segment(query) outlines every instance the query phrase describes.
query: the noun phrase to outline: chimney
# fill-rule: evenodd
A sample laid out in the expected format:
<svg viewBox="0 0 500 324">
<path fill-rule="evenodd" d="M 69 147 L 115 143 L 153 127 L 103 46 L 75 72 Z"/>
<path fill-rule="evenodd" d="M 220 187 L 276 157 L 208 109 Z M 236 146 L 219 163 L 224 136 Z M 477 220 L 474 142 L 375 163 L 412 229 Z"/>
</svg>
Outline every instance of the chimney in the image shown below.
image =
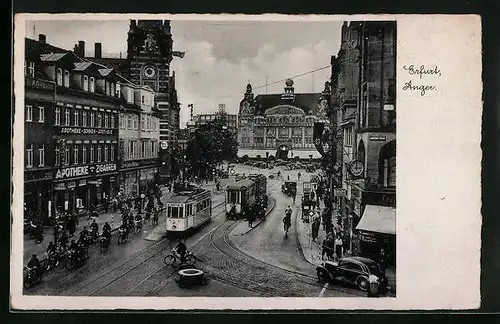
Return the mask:
<svg viewBox="0 0 500 324">
<path fill-rule="evenodd" d="M 42 43 L 46 43 L 46 35 L 44 34 L 39 34 L 38 41 Z"/>
<path fill-rule="evenodd" d="M 100 59 L 102 56 L 102 44 L 100 43 L 95 43 L 94 57 Z"/>
<path fill-rule="evenodd" d="M 78 44 L 78 53 L 77 55 L 83 58 L 85 57 L 85 42 L 83 41 L 79 41 Z"/>
</svg>

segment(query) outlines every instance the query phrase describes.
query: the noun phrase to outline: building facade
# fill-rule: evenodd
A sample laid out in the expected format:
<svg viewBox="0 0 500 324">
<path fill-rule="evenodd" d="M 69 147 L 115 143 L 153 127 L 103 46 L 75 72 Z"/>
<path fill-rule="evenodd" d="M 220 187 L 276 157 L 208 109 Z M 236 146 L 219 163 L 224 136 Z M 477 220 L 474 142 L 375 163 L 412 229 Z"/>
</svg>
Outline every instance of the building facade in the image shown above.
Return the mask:
<svg viewBox="0 0 500 324">
<path fill-rule="evenodd" d="M 331 101 L 337 136 L 336 159 L 340 166 L 340 181 L 336 181 L 335 200 L 337 204 L 338 217 L 345 231 L 349 233 L 350 249 L 357 248 L 365 255 L 375 257 L 383 247 L 394 261 L 395 256 L 396 188 L 396 127 L 395 108 L 396 46 L 396 22 L 345 22 L 342 27 L 341 48 L 336 58 L 332 56 Z M 377 229 L 372 225 L 377 223 Z"/>
<path fill-rule="evenodd" d="M 316 158 L 320 156 L 314 145 L 313 138 L 314 123 L 325 117 L 325 110 L 328 106 L 328 102 L 322 99 L 322 93 L 294 93 L 293 80 L 289 79 L 285 84 L 284 92 L 280 94 L 266 94 L 254 96 L 251 85 L 247 85 L 244 97 L 240 104 L 238 119 L 238 139 L 239 147 L 238 156 L 263 157 L 272 155 L 281 158 L 292 158 L 297 157 L 305 159 Z"/>
<path fill-rule="evenodd" d="M 40 99 L 34 102 L 35 96 L 29 90 L 26 96 L 26 109 L 33 120 L 33 109 L 29 106 L 37 105 L 35 116 L 41 124 L 47 124 L 36 130 L 30 124 L 27 128 L 28 135 L 25 141 L 26 171 L 27 175 L 32 174 L 33 163 L 38 159 L 38 169 L 43 169 L 46 174 L 52 172 L 51 183 L 40 186 L 41 190 L 50 192 L 37 197 L 47 198 L 42 204 L 42 210 L 47 210 L 39 215 L 47 220 L 56 212 L 82 213 L 94 206 L 98 206 L 106 199 L 115 196 L 117 187 L 117 154 L 119 97 L 116 92 L 116 85 L 119 78 L 114 71 L 84 60 L 72 52 L 45 44 L 45 36 L 41 35 L 38 41 L 26 39 L 27 79 L 26 87 L 30 88 L 33 84 L 47 88 L 46 92 L 52 92 L 46 84 L 54 85 L 55 91 L 51 96 L 52 104 L 42 105 Z M 30 82 L 32 73 L 30 69 L 34 60 L 35 76 L 44 82 Z M 25 199 L 28 206 L 33 204 L 29 194 Z M 49 100 L 45 93 L 44 100 Z M 30 184 L 28 175 L 26 179 Z"/>
<path fill-rule="evenodd" d="M 201 114 L 194 116 L 194 121 L 196 127 L 207 124 L 212 121 L 217 120 L 222 120 L 227 129 L 235 133 L 237 132 L 237 124 L 238 116 L 234 114 L 230 114 L 217 112 L 218 113 L 205 114 Z"/>
<path fill-rule="evenodd" d="M 124 82 L 120 84 L 120 92 L 123 100 L 122 109 L 120 113 L 119 142 L 120 191 L 125 197 L 134 198 L 147 191 L 148 187 L 155 182 L 155 176 L 158 171 L 157 161 L 159 146 L 159 116 L 154 109 L 154 91 L 147 86 L 139 86 L 129 82 Z"/>
</svg>

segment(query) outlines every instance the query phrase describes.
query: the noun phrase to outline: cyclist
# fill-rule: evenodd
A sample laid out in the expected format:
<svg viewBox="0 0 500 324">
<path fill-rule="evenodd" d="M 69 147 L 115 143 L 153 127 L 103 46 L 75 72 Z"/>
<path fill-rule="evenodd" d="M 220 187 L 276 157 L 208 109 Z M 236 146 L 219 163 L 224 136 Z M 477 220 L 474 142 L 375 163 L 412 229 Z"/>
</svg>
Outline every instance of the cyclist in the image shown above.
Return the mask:
<svg viewBox="0 0 500 324">
<path fill-rule="evenodd" d="M 181 264 L 185 262 L 185 257 L 187 253 L 187 248 L 183 240 L 179 240 L 179 241 L 175 249 L 175 251 L 179 254 L 180 258 L 180 260 Z"/>
</svg>

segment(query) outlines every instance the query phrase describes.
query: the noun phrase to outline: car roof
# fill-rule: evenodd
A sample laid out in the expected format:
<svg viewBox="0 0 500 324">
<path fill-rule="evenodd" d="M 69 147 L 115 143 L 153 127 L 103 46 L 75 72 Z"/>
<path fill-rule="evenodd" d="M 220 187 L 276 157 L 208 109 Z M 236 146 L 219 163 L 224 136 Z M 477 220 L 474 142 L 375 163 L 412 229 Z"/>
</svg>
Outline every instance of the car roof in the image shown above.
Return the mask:
<svg viewBox="0 0 500 324">
<path fill-rule="evenodd" d="M 340 260 L 343 261 L 360 262 L 368 265 L 373 265 L 377 263 L 373 260 L 368 258 L 355 256 L 353 257 L 345 257 Z"/>
</svg>

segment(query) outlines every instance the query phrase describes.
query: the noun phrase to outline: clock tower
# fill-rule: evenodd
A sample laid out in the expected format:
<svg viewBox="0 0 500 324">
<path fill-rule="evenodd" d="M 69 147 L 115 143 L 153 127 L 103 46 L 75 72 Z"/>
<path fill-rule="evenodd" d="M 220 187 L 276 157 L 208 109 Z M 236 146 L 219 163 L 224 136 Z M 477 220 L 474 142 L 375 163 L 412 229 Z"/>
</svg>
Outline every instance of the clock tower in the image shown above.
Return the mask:
<svg viewBox="0 0 500 324">
<path fill-rule="evenodd" d="M 160 140 L 175 145 L 180 124 L 179 114 L 180 108 L 175 87 L 175 74 L 170 72 L 170 64 L 175 54 L 172 49 L 173 43 L 170 24 L 170 20 L 130 20 L 130 24 L 127 42 L 127 58 L 129 62 L 129 78 L 133 83 L 148 86 L 155 91 L 155 99 L 156 107 L 161 114 L 160 125 Z"/>
</svg>

